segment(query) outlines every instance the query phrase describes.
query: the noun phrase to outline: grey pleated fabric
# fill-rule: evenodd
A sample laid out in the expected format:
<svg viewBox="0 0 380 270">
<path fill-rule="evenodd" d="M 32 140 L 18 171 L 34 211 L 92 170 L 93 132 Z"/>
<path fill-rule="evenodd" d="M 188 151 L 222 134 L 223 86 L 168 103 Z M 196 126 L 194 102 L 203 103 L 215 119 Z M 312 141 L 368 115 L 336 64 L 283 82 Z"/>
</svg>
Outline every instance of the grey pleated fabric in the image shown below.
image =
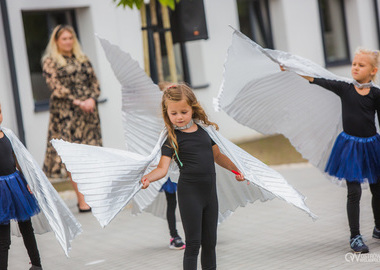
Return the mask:
<svg viewBox="0 0 380 270">
<path fill-rule="evenodd" d="M 32 156 L 11 130 L 2 127 L 2 130 L 10 140 L 14 152 L 23 174 L 29 186 L 38 202 L 41 212 L 37 215 L 32 217 L 32 222 L 35 233 L 42 234 L 51 231 L 53 231 L 67 257 L 71 248 L 71 242 L 76 236 L 82 232 L 81 225 L 76 219 L 61 198 L 50 182 L 42 171 L 37 163 Z M 14 235 L 21 236 L 21 235 L 16 222 L 12 222 L 11 226 L 12 234 Z"/>
<path fill-rule="evenodd" d="M 284 52 L 262 48 L 241 33 L 235 30 L 233 34 L 232 43 L 228 50 L 225 66 L 223 82 L 218 96 L 214 101 L 216 110 L 223 110 L 238 122 L 263 134 L 282 134 L 286 136 L 294 147 L 312 164 L 323 172 L 336 137 L 342 130 L 341 104 L 339 97 L 319 86 L 311 84 L 297 74 L 348 82 L 353 82 L 349 79 L 337 76 L 318 65 L 304 58 Z M 285 66 L 286 72 L 280 70 L 279 64 Z"/>
<path fill-rule="evenodd" d="M 62 140 L 52 140 L 52 144 L 57 151 L 66 167 L 72 175 L 72 179 L 77 182 L 79 191 L 84 195 L 87 203 L 91 206 L 93 215 L 97 218 L 102 227 L 106 226 L 126 205 L 141 189 L 141 179 L 143 175 L 149 172 L 157 166 L 160 158 L 160 153 L 161 147 L 166 138 L 166 132 L 162 132 L 155 146 L 150 155 L 146 156 L 140 155 L 133 152 L 109 148 L 69 143 Z M 141 199 L 141 207 L 151 204 L 158 194 L 161 186 L 165 181 L 165 177 L 150 186 L 145 192 Z"/>
<path fill-rule="evenodd" d="M 149 155 L 156 144 L 159 136 L 164 127 L 164 124 L 161 113 L 161 102 L 162 93 L 159 88 L 141 69 L 139 65 L 129 54 L 124 52 L 118 47 L 111 44 L 106 40 L 98 37 L 113 71 L 121 86 L 122 108 L 122 115 L 124 131 L 125 144 L 128 151 L 143 155 Z M 136 214 L 140 213 L 144 210 L 150 212 L 155 215 L 166 219 L 166 199 L 164 193 L 158 193 L 164 181 L 152 183 L 149 189 L 141 190 L 132 200 L 133 204 L 132 213 Z M 179 176 L 176 163 L 172 161 L 171 168 L 171 180 L 176 182 Z M 152 205 L 152 198 L 157 201 Z M 151 187 L 155 190 L 153 195 Z"/>
</svg>

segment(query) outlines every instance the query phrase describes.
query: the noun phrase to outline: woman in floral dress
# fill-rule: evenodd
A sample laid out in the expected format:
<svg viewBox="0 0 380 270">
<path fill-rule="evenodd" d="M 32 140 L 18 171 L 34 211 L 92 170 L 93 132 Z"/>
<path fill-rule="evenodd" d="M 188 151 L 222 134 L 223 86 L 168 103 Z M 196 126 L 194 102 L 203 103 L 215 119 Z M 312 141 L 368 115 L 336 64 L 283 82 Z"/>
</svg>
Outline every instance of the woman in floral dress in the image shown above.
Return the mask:
<svg viewBox="0 0 380 270">
<path fill-rule="evenodd" d="M 101 146 L 102 140 L 99 115 L 97 105 L 97 100 L 100 94 L 99 84 L 90 61 L 83 53 L 81 49 L 74 30 L 71 26 L 65 25 L 58 25 L 53 31 L 45 52 L 42 58 L 43 72 L 47 85 L 51 91 L 50 104 L 50 114 L 47 147 L 43 169 L 47 176 L 53 178 L 59 178 L 67 176 L 67 172 L 59 157 L 50 142 L 51 139 L 61 139 L 70 142 Z M 72 182 L 78 198 L 78 208 L 80 212 L 87 212 L 91 210 L 84 200 L 83 194 L 79 193 L 76 184 Z"/>
</svg>

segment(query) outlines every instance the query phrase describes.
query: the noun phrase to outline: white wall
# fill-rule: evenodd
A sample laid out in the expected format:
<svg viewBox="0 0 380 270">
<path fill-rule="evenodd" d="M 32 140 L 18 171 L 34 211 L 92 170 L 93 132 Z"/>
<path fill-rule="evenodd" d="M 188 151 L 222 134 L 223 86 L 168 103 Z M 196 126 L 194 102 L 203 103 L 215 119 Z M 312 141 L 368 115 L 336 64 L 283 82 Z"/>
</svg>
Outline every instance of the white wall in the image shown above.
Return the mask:
<svg viewBox="0 0 380 270">
<path fill-rule="evenodd" d="M 209 39 L 201 43 L 202 49 L 203 61 L 197 64 L 204 66 L 206 80 L 211 86 L 207 89 L 200 89 L 195 92 L 202 105 L 205 109 L 211 121 L 216 122 L 219 126 L 222 134 L 233 141 L 241 141 L 251 139 L 260 136 L 257 132 L 245 127 L 238 123 L 229 116 L 223 112 L 215 112 L 213 106 L 213 98 L 217 97 L 222 80 L 223 72 L 223 67 L 225 60 L 227 50 L 231 43 L 233 30 L 228 26 L 230 25 L 239 30 L 239 23 L 237 13 L 236 0 L 209 0 L 204 1 L 209 37 Z"/>
<path fill-rule="evenodd" d="M 4 36 L 3 19 L 0 13 L 0 64 L 0 81 L 0 100 L 2 111 L 3 117 L 3 121 L 2 126 L 12 129 L 16 134 L 18 134 L 16 117 L 13 99 L 12 88 L 9 68 L 8 67 L 8 57 L 7 53 L 5 40 Z"/>
<path fill-rule="evenodd" d="M 318 4 L 318 0 L 272 0 L 273 13 L 271 14 L 271 18 L 273 21 L 272 27 L 273 31 L 275 48 L 281 50 L 296 54 L 309 59 L 321 65 L 324 65 L 323 45 L 322 42 Z"/>
<path fill-rule="evenodd" d="M 25 131 L 28 147 L 39 163 L 42 164 L 45 150 L 48 121 L 48 112 L 35 113 L 28 65 L 28 61 L 22 19 L 22 10 L 42 10 L 60 8 L 75 8 L 82 45 L 85 52 L 91 60 L 101 84 L 101 98 L 107 98 L 107 102 L 100 105 L 100 114 L 105 147 L 124 148 L 120 108 L 121 108 L 120 87 L 106 59 L 100 44 L 94 35 L 96 33 L 130 53 L 142 66 L 143 60 L 139 11 L 119 8 L 110 0 L 32 0 L 7 0 L 18 80 Z M 224 113 L 214 111 L 212 100 L 217 96 L 223 75 L 223 66 L 227 50 L 230 44 L 233 30 L 228 25 L 239 28 L 236 0 L 204 0 L 209 39 L 188 43 L 190 70 L 194 79 L 194 84 L 209 83 L 209 88 L 194 91 L 211 119 L 219 124 L 221 133 L 233 141 L 241 141 L 260 136 L 258 133 L 239 124 Z M 288 51 L 310 59 L 319 64 L 324 65 L 324 59 L 318 5 L 318 0 L 270 0 L 270 9 L 275 48 Z M 349 43 L 351 56 L 358 45 L 372 48 L 379 47 L 372 0 L 345 0 Z M 17 132 L 16 120 L 8 66 L 0 64 L 0 99 L 4 113 L 4 124 Z M 8 63 L 2 24 L 0 20 L 0 63 Z M 335 73 L 346 77 L 350 76 L 350 65 L 330 69 Z"/>
</svg>

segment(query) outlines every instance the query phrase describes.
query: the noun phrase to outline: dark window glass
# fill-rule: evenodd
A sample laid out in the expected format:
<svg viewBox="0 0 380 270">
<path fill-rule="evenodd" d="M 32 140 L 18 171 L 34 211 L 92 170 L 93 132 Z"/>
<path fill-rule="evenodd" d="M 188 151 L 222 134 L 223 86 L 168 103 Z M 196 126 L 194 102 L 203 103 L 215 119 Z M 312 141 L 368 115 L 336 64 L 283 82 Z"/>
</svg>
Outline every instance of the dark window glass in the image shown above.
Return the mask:
<svg viewBox="0 0 380 270">
<path fill-rule="evenodd" d="M 270 16 L 269 7 L 269 0 L 237 0 L 238 13 L 240 26 L 240 31 L 249 37 L 253 40 L 260 45 L 264 47 L 273 49 L 274 47 L 272 35 Z"/>
<path fill-rule="evenodd" d="M 146 8 L 147 15 L 148 33 L 149 53 L 150 67 L 150 71 L 152 80 L 157 84 L 159 80 L 158 75 L 158 67 L 156 59 L 156 53 L 154 37 L 153 38 L 154 33 L 158 33 L 159 37 L 160 54 L 162 61 L 163 81 L 171 81 L 168 57 L 165 39 L 165 31 L 163 26 L 161 10 L 161 5 L 156 5 L 157 26 L 152 26 L 152 18 L 151 14 L 150 5 L 147 3 Z M 177 76 L 178 81 L 184 81 L 183 70 L 182 56 L 182 52 L 178 44 L 173 44 L 174 46 L 175 61 Z"/>
<path fill-rule="evenodd" d="M 74 10 L 55 10 L 53 11 L 25 11 L 22 13 L 25 37 L 28 57 L 30 75 L 34 101 L 35 105 L 35 111 L 41 111 L 48 110 L 50 91 L 48 88 L 42 75 L 41 58 L 44 51 L 47 45 L 50 34 L 56 25 L 61 24 L 69 24 L 73 26 L 77 33 L 75 15 Z"/>
<path fill-rule="evenodd" d="M 380 22 L 379 18 L 380 14 L 379 9 L 380 6 L 378 2 L 380 0 L 373 0 L 374 9 L 375 15 L 376 24 L 377 34 L 378 44 L 378 48 L 380 48 Z"/>
<path fill-rule="evenodd" d="M 349 52 L 346 26 L 344 10 L 344 4 L 343 0 L 319 0 L 319 4 L 321 21 L 322 35 L 326 65 L 329 66 L 333 65 L 348 64 L 350 61 L 349 56 Z"/>
</svg>

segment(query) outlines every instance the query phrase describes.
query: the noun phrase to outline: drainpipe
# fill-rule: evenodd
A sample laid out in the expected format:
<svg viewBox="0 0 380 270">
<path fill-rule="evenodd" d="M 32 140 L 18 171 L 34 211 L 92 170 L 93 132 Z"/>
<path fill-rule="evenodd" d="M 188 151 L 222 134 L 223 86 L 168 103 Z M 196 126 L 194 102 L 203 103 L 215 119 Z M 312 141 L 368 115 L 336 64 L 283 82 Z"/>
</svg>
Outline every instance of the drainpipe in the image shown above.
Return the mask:
<svg viewBox="0 0 380 270">
<path fill-rule="evenodd" d="M 5 39 L 7 51 L 9 67 L 11 78 L 12 90 L 13 94 L 16 113 L 17 124 L 18 130 L 19 138 L 24 145 L 26 145 L 25 138 L 25 130 L 24 130 L 22 114 L 20 100 L 19 87 L 18 87 L 16 70 L 15 65 L 14 54 L 12 45 L 12 41 L 8 13 L 6 4 L 6 0 L 0 0 L 0 6 L 3 23 Z"/>
</svg>

